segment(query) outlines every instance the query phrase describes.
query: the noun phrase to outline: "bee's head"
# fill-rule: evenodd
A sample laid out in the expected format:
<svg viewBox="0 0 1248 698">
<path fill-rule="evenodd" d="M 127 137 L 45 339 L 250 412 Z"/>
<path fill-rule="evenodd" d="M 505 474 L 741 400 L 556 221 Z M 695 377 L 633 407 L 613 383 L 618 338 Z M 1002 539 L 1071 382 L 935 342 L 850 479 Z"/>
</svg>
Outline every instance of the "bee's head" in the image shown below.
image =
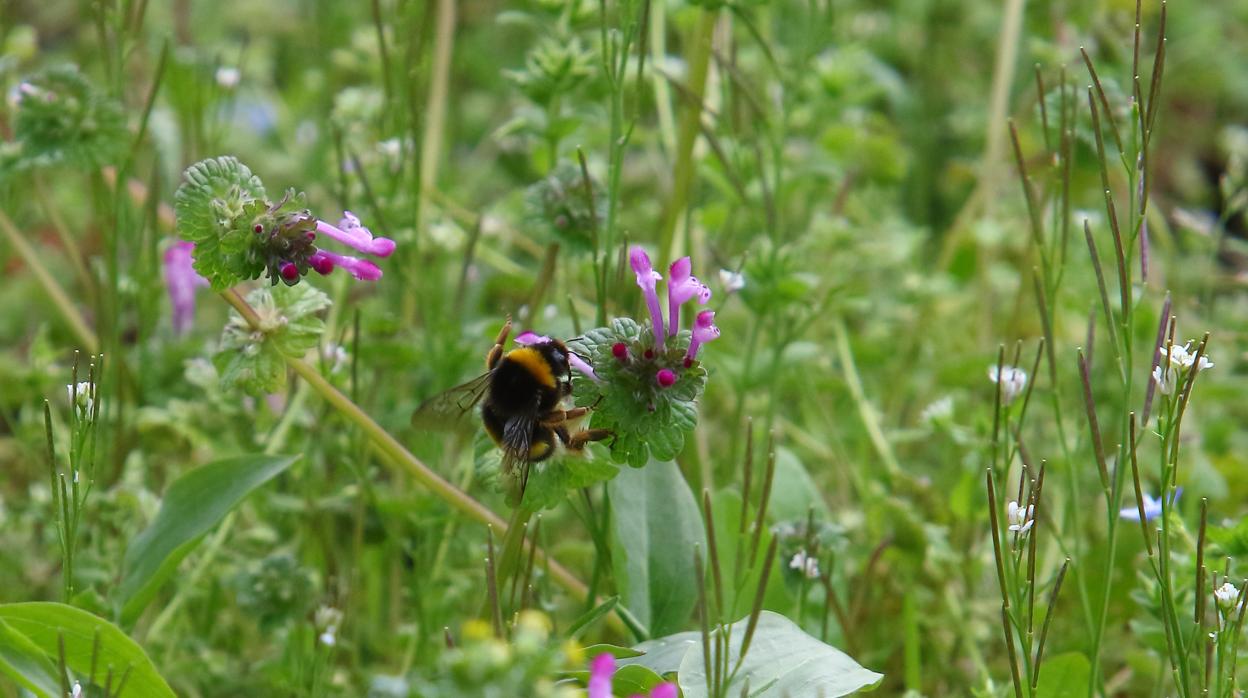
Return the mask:
<svg viewBox="0 0 1248 698">
<path fill-rule="evenodd" d="M 569 354 L 569 350 L 565 344 L 561 341 L 556 339 L 551 339 L 539 345 L 547 359 L 551 363 L 552 371 L 556 376 L 568 376 L 570 373 Z"/>
</svg>

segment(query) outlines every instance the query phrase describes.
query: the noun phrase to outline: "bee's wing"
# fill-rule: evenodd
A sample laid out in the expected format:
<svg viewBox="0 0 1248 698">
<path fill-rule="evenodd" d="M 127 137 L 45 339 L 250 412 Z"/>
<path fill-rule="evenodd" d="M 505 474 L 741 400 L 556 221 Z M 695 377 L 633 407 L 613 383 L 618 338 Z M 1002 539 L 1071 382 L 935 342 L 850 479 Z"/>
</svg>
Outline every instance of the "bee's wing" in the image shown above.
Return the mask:
<svg viewBox="0 0 1248 698">
<path fill-rule="evenodd" d="M 512 417 L 506 422 L 503 433 L 501 446 L 502 460 L 502 472 L 507 474 L 518 473 L 520 485 L 520 494 L 522 498 L 527 483 L 533 434 L 536 418 L 526 415 L 518 415 Z"/>
<path fill-rule="evenodd" d="M 418 428 L 441 430 L 456 429 L 465 423 L 465 418 L 480 401 L 487 391 L 491 373 L 487 373 L 429 398 L 414 411 L 411 420 L 412 425 Z"/>
</svg>

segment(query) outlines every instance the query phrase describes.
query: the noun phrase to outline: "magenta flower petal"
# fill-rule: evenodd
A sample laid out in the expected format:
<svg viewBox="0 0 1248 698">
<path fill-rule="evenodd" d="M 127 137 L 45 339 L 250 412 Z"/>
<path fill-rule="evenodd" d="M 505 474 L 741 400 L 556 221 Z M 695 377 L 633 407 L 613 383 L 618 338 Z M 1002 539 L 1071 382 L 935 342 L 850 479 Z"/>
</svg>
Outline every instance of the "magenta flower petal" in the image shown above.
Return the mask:
<svg viewBox="0 0 1248 698">
<path fill-rule="evenodd" d="M 615 658 L 607 653 L 597 655 L 591 662 L 588 686 L 588 698 L 612 698 L 612 677 L 615 671 Z"/>
<path fill-rule="evenodd" d="M 696 357 L 701 344 L 711 341 L 719 337 L 721 331 L 714 323 L 714 311 L 706 310 L 697 314 L 692 332 L 692 338 L 685 358 L 686 362 L 692 362 Z"/>
<path fill-rule="evenodd" d="M 337 254 L 326 250 L 318 250 L 317 255 L 323 255 L 328 262 L 334 266 L 343 268 L 355 278 L 361 280 L 374 281 L 382 277 L 382 270 L 371 261 L 350 256 Z"/>
<path fill-rule="evenodd" d="M 317 220 L 317 231 L 341 243 L 361 252 L 380 257 L 386 257 L 393 253 L 395 246 L 394 240 L 382 237 L 375 238 L 369 229 L 360 225 L 360 220 L 349 211 L 344 211 L 344 218 L 335 226 L 321 220 Z"/>
<path fill-rule="evenodd" d="M 550 337 L 540 335 L 530 330 L 516 335 L 513 341 L 517 344 L 524 346 L 551 341 Z"/>
<path fill-rule="evenodd" d="M 596 374 L 592 366 L 581 357 L 575 353 L 569 352 L 568 356 L 568 360 L 571 367 L 577 370 L 587 377 L 596 382 L 601 382 L 601 380 Z"/>
<path fill-rule="evenodd" d="M 196 288 L 208 286 L 209 282 L 193 270 L 193 256 L 194 242 L 179 241 L 165 251 L 163 258 L 163 276 L 172 306 L 172 324 L 176 335 L 185 334 L 190 328 L 194 318 Z"/>
<path fill-rule="evenodd" d="M 712 295 L 710 289 L 691 274 L 691 258 L 686 256 L 673 263 L 669 268 L 668 291 L 669 310 L 668 329 L 668 336 L 675 336 L 679 330 L 679 309 L 682 304 L 696 297 L 700 304 L 706 304 Z"/>
<path fill-rule="evenodd" d="M 335 265 L 333 261 L 328 257 L 326 253 L 322 251 L 318 251 L 309 258 L 309 265 L 321 275 L 327 275 L 333 271 Z"/>
<path fill-rule="evenodd" d="M 664 682 L 653 687 L 650 692 L 650 698 L 677 698 L 677 688 L 674 683 Z"/>
<path fill-rule="evenodd" d="M 661 280 L 662 276 L 655 271 L 647 254 L 640 246 L 633 246 L 630 250 L 630 263 L 636 275 L 637 284 L 643 291 L 651 318 L 653 332 L 655 337 L 656 347 L 661 348 L 664 342 L 663 321 L 662 312 L 656 288 L 657 281 Z"/>
</svg>

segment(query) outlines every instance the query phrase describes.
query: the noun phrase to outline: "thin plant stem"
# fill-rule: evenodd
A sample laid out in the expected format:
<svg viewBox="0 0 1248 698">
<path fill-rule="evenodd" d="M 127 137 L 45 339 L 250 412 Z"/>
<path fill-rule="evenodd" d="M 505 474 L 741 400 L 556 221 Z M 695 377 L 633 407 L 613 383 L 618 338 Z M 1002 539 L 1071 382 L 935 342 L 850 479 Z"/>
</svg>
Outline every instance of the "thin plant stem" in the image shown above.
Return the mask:
<svg viewBox="0 0 1248 698">
<path fill-rule="evenodd" d="M 0 210 L 0 229 L 49 297 L 65 322 L 86 351 L 91 354 L 99 353 L 99 340 L 95 333 L 88 325 L 61 286 L 42 263 L 33 247 L 29 244 L 4 212 Z"/>
</svg>

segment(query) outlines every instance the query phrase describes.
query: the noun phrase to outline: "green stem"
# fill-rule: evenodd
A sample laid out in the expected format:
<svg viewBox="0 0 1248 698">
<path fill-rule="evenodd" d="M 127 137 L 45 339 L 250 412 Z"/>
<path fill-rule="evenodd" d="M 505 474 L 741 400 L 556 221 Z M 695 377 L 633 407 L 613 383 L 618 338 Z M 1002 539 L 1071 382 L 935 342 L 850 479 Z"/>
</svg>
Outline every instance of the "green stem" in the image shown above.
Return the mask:
<svg viewBox="0 0 1248 698">
<path fill-rule="evenodd" d="M 713 36 L 717 17 L 716 11 L 702 8 L 688 59 L 689 69 L 689 78 L 687 86 L 687 97 L 690 102 L 682 114 L 679 125 L 672 195 L 667 203 L 662 224 L 659 251 L 660 256 L 667 254 L 674 259 L 680 256 L 680 248 L 674 239 L 676 227 L 686 208 L 694 170 L 693 153 L 695 142 L 700 130 L 702 107 L 711 54 Z"/>
<path fill-rule="evenodd" d="M 0 228 L 15 250 L 32 272 L 71 330 L 89 354 L 96 354 L 99 350 L 99 340 L 61 287 L 40 260 L 34 249 L 24 238 L 4 212 L 0 210 Z"/>
</svg>

